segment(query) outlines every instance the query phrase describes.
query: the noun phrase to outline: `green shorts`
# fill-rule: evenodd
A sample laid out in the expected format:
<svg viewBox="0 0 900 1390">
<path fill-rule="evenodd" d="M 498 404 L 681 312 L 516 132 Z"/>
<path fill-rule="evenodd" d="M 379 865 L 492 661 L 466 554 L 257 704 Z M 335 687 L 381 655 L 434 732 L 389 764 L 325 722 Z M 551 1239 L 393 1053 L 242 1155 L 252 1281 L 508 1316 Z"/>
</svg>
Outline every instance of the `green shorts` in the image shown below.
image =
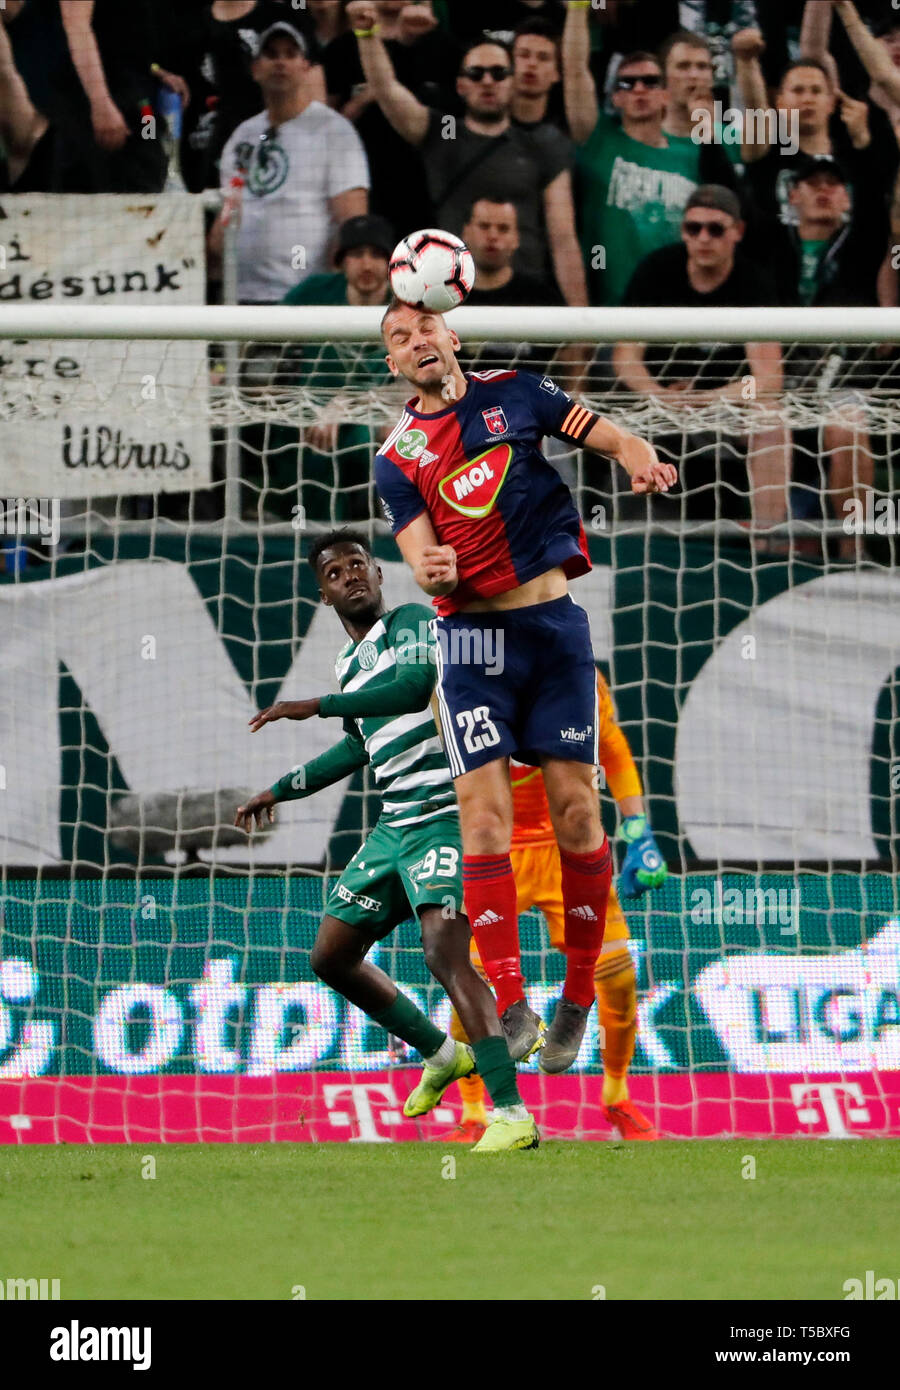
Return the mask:
<svg viewBox="0 0 900 1390">
<path fill-rule="evenodd" d="M 326 913 L 363 930 L 377 940 L 386 936 L 401 922 L 419 913 L 426 906 L 448 907 L 452 912 L 463 912 L 462 849 L 458 814 L 447 814 L 422 823 L 403 826 L 391 826 L 379 821 L 346 868 L 328 896 Z"/>
</svg>

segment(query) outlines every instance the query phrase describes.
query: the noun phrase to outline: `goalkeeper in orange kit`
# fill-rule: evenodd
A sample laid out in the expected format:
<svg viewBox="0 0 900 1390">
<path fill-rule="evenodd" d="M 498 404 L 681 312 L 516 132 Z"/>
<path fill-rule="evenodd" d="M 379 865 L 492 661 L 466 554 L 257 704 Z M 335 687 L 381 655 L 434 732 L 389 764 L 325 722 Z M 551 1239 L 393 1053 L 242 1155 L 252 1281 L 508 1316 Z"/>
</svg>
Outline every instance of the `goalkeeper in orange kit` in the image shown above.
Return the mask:
<svg viewBox="0 0 900 1390">
<path fill-rule="evenodd" d="M 629 931 L 614 886 L 610 891 L 602 949 L 593 972 L 601 1030 L 604 1075 L 602 1093 L 603 1116 L 627 1140 L 656 1140 L 659 1134 L 628 1097 L 627 1071 L 633 1054 L 636 1032 L 636 977 L 628 945 Z M 553 947 L 565 950 L 561 866 L 540 769 L 512 762 L 511 766 L 514 818 L 511 852 L 519 915 L 535 905 L 545 914 Z M 624 733 L 616 721 L 611 694 L 603 675 L 597 672 L 601 763 L 622 819 L 619 837 L 627 846 L 619 882 L 623 897 L 632 898 L 664 882 L 668 871 L 647 823 L 639 774 Z M 484 1086 L 477 1076 L 459 1081 L 464 1110 L 459 1126 L 444 1138 L 459 1142 L 475 1142 L 483 1133 L 487 1123 Z M 546 1072 L 564 1071 L 572 1059 L 541 1056 L 541 1069 Z M 451 1036 L 460 1041 L 467 1041 L 455 1011 L 451 1015 Z M 471 948 L 475 965 L 480 965 L 473 940 Z"/>
</svg>

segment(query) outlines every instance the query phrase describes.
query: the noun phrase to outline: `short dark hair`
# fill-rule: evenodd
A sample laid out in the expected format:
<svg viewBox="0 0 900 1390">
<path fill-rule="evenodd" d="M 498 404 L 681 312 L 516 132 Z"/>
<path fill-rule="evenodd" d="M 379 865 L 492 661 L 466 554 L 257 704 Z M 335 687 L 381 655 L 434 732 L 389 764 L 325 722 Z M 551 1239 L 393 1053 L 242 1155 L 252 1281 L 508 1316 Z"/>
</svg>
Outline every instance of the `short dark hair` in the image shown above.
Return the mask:
<svg viewBox="0 0 900 1390">
<path fill-rule="evenodd" d="M 489 192 L 483 192 L 471 199 L 466 208 L 461 223 L 462 227 L 466 226 L 474 214 L 474 207 L 481 202 L 486 202 L 500 206 L 512 206 L 516 214 L 516 219 L 518 227 L 518 210 L 516 204 L 512 198 L 504 197 L 499 194 L 493 194 Z"/>
<path fill-rule="evenodd" d="M 328 549 L 342 545 L 355 545 L 362 549 L 370 558 L 374 558 L 368 540 L 365 535 L 361 532 L 347 528 L 340 528 L 318 535 L 313 541 L 308 552 L 307 559 L 314 573 L 318 573 L 318 562 L 322 554 Z"/>
<path fill-rule="evenodd" d="M 510 63 L 512 63 L 512 48 L 506 41 L 485 35 L 468 45 L 461 56 L 459 67 L 460 74 L 467 64 L 468 56 L 475 48 L 483 46 L 494 46 L 505 52 Z"/>
<path fill-rule="evenodd" d="M 561 57 L 561 29 L 548 19 L 540 16 L 534 16 L 520 22 L 513 31 L 512 48 L 514 50 L 517 39 L 521 37 L 535 36 L 544 38 L 552 43 L 556 50 L 558 61 Z"/>
<path fill-rule="evenodd" d="M 685 29 L 678 29 L 669 35 L 657 51 L 657 59 L 664 74 L 667 63 L 672 50 L 677 44 L 683 44 L 692 48 L 703 49 L 710 57 L 712 50 L 708 39 L 704 36 Z"/>
<path fill-rule="evenodd" d="M 617 74 L 626 68 L 639 63 L 651 62 L 662 70 L 662 65 L 658 57 L 653 52 L 642 50 L 635 50 L 624 56 L 621 60 L 616 70 Z"/>
<path fill-rule="evenodd" d="M 781 88 L 791 72 L 800 68 L 813 68 L 822 73 L 826 80 L 826 85 L 831 89 L 832 76 L 825 63 L 815 58 L 801 58 L 788 64 L 781 74 L 778 83 L 778 88 Z"/>
</svg>

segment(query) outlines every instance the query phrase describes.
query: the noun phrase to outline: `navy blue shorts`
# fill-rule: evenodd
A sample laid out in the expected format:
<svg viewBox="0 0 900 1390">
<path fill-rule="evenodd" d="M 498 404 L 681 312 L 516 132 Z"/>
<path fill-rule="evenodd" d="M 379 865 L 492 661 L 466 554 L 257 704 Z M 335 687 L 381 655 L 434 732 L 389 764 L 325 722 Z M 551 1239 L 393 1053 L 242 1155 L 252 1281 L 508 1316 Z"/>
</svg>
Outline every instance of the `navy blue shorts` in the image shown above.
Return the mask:
<svg viewBox="0 0 900 1390">
<path fill-rule="evenodd" d="M 434 619 L 433 627 L 437 641 L 437 693 L 441 731 L 453 778 L 508 755 L 533 766 L 550 757 L 597 765 L 599 761 L 598 699 L 596 674 L 587 615 L 568 595 L 556 600 L 512 610 L 461 613 Z"/>
</svg>

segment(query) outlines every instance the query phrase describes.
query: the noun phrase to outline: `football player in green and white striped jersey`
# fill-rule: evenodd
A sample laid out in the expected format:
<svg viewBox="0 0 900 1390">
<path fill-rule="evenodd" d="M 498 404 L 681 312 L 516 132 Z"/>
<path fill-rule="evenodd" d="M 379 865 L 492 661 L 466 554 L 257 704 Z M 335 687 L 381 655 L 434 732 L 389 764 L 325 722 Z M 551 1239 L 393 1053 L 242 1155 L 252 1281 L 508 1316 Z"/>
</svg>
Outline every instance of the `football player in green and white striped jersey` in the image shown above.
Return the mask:
<svg viewBox="0 0 900 1390">
<path fill-rule="evenodd" d="M 368 763 L 384 804 L 378 822 L 331 891 L 310 960 L 313 972 L 375 1021 L 422 1053 L 423 1077 L 403 1107 L 409 1118 L 432 1110 L 449 1084 L 477 1069 L 494 1105 L 494 1120 L 472 1152 L 493 1152 L 537 1146 L 537 1125 L 520 1100 L 515 1071 L 491 991 L 472 966 L 469 954 L 470 930 L 463 908 L 461 840 L 456 795 L 431 706 L 436 674 L 431 610 L 417 603 L 386 610 L 381 589 L 382 575 L 362 534 L 342 529 L 317 538 L 308 554 L 325 604 L 334 607 L 349 637 L 335 662 L 341 693 L 295 701 L 281 701 L 257 714 L 251 722 L 253 732 L 280 718 L 343 717 L 345 737 L 332 749 L 293 771 L 237 809 L 235 824 L 249 830 L 273 819 L 276 802 L 308 796 Z M 412 914 L 419 919 L 426 963 L 452 1001 L 473 1044 L 455 1042 L 433 1024 L 380 969 L 364 959 L 372 946 Z"/>
</svg>

